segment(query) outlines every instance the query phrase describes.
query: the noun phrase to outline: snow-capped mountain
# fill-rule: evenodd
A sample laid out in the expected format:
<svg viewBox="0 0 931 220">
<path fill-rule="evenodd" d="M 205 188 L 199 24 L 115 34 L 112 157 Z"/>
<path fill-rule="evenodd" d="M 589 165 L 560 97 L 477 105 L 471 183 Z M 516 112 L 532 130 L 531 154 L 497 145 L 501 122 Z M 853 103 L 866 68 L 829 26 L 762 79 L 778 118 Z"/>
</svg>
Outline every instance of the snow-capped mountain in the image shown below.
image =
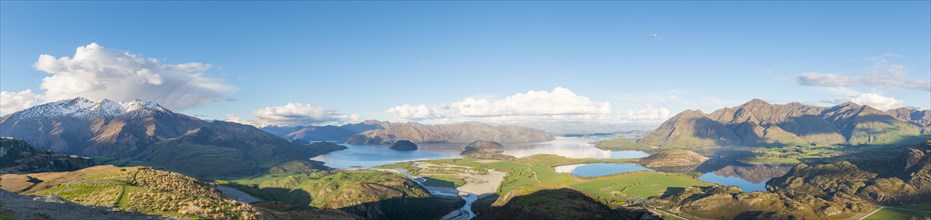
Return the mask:
<svg viewBox="0 0 931 220">
<path fill-rule="evenodd" d="M 63 100 L 48 103 L 32 107 L 16 113 L 12 114 L 12 118 L 23 119 L 43 118 L 56 117 L 89 118 L 112 117 L 118 117 L 122 116 L 131 117 L 142 117 L 157 112 L 162 112 L 171 113 L 170 111 L 158 104 L 152 101 L 144 102 L 138 99 L 130 102 L 119 102 L 107 99 L 97 102 L 78 97 L 73 99 Z"/>
<path fill-rule="evenodd" d="M 60 153 L 110 157 L 145 161 L 184 171 L 194 175 L 239 175 L 257 172 L 267 165 L 294 160 L 301 160 L 343 148 L 338 145 L 323 145 L 306 146 L 293 143 L 251 126 L 221 121 L 207 121 L 171 111 L 153 102 L 134 101 L 122 102 L 107 100 L 95 102 L 80 97 L 41 105 L 0 117 L 0 136 L 22 139 L 40 150 L 52 150 Z"/>
</svg>

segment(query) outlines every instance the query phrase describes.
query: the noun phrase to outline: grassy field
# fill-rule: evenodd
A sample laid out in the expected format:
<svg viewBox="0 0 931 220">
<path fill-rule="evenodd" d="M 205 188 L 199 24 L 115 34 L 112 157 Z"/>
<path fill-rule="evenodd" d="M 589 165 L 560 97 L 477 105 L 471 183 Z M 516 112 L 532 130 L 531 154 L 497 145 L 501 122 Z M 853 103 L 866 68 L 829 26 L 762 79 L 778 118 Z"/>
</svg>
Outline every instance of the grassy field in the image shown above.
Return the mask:
<svg viewBox="0 0 931 220">
<path fill-rule="evenodd" d="M 660 195 L 668 189 L 690 186 L 706 186 L 711 184 L 684 174 L 677 174 L 642 171 L 603 176 L 592 178 L 580 177 L 565 173 L 556 173 L 553 167 L 565 165 L 591 163 L 629 163 L 636 162 L 636 159 L 616 159 L 568 158 L 556 155 L 535 155 L 517 159 L 483 163 L 476 160 L 468 159 L 436 160 L 419 161 L 423 163 L 438 163 L 451 164 L 471 167 L 475 169 L 492 169 L 508 173 L 497 190 L 497 194 L 502 195 L 521 187 L 542 184 L 550 185 L 554 184 L 567 186 L 583 193 L 596 200 L 612 207 L 624 205 L 629 201 L 636 202 L 641 198 Z M 401 163 L 383 166 L 385 168 L 399 168 L 408 170 L 411 174 L 430 172 L 423 170 L 409 162 Z"/>
<path fill-rule="evenodd" d="M 907 220 L 912 219 L 916 219 L 920 220 L 931 219 L 931 203 L 917 203 L 919 204 L 914 204 L 892 207 L 888 208 L 884 208 L 866 217 L 865 219 L 872 220 L 901 219 Z"/>
<path fill-rule="evenodd" d="M 431 177 L 424 177 L 426 181 L 422 183 L 427 186 L 452 187 L 458 187 L 463 185 L 466 183 L 464 179 L 455 177 L 443 176 L 433 176 Z"/>
</svg>

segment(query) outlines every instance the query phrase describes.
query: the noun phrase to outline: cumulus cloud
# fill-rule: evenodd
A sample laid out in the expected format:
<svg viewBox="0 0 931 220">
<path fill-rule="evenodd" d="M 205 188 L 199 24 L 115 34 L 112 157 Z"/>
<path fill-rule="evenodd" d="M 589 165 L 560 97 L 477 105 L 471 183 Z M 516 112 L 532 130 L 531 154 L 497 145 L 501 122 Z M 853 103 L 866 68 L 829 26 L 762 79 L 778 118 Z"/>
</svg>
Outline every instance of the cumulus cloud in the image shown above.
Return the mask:
<svg viewBox="0 0 931 220">
<path fill-rule="evenodd" d="M 639 110 L 633 111 L 629 111 L 625 112 L 623 119 L 630 120 L 656 121 L 663 121 L 669 118 L 671 114 L 670 110 L 664 107 L 654 108 L 649 104 L 646 108 Z"/>
<path fill-rule="evenodd" d="M 493 100 L 485 98 L 467 98 L 464 100 L 450 104 L 446 108 L 459 115 L 472 117 L 505 116 L 544 116 L 548 115 L 557 116 L 580 115 L 594 115 L 611 114 L 611 108 L 610 103 L 591 101 L 588 97 L 580 96 L 565 88 L 558 87 L 550 91 L 529 91 L 525 93 L 518 93 L 500 100 Z"/>
<path fill-rule="evenodd" d="M 289 103 L 282 106 L 271 106 L 258 109 L 253 112 L 255 119 L 243 119 L 233 115 L 227 115 L 226 120 L 234 122 L 253 125 L 258 127 L 273 126 L 293 126 L 316 125 L 339 124 L 356 122 L 361 121 L 361 116 L 354 114 L 343 114 L 333 110 L 315 106 L 305 103 Z"/>
<path fill-rule="evenodd" d="M 901 100 L 890 97 L 883 96 L 875 93 L 864 93 L 850 98 L 850 102 L 860 105 L 866 105 L 882 111 L 903 107 L 905 103 Z"/>
<path fill-rule="evenodd" d="M 425 105 L 401 105 L 403 106 L 398 106 L 385 110 L 389 113 L 393 115 L 395 119 L 403 121 L 412 121 L 430 119 L 435 119 L 444 117 L 444 115 L 438 110 L 434 108 L 430 108 Z"/>
<path fill-rule="evenodd" d="M 882 55 L 884 56 L 875 57 L 868 59 L 873 61 L 873 66 L 869 68 L 868 74 L 861 76 L 850 76 L 833 73 L 826 73 L 806 72 L 796 77 L 797 82 L 801 85 L 819 87 L 843 87 L 860 86 L 874 88 L 893 88 L 916 89 L 920 90 L 931 91 L 931 81 L 913 78 L 908 77 L 908 70 L 906 66 L 899 64 L 890 64 L 887 59 L 891 57 L 900 57 L 897 55 Z"/>
<path fill-rule="evenodd" d="M 225 100 L 227 96 L 236 91 L 234 87 L 225 83 L 222 79 L 205 75 L 212 65 L 195 62 L 176 64 L 166 64 L 156 59 L 148 58 L 129 52 L 105 48 L 95 43 L 77 48 L 73 57 L 56 57 L 45 54 L 40 55 L 34 66 L 38 70 L 46 72 L 50 75 L 43 79 L 40 87 L 45 91 L 44 98 L 51 101 L 76 97 L 83 97 L 94 100 L 109 99 L 124 101 L 138 99 L 155 101 L 166 107 L 174 109 L 183 109 L 199 105 Z"/>
<path fill-rule="evenodd" d="M 11 113 L 25 109 L 41 103 L 42 98 L 39 94 L 35 94 L 29 89 L 18 92 L 14 92 L 0 91 L 0 115 Z"/>
<path fill-rule="evenodd" d="M 594 101 L 587 97 L 579 95 L 566 88 L 558 87 L 550 91 L 530 91 L 519 93 L 499 99 L 489 98 L 477 98 L 471 97 L 435 108 L 424 105 L 404 105 L 391 108 L 386 110 L 398 119 L 431 123 L 440 123 L 470 121 L 477 121 L 489 123 L 525 124 L 542 123 L 575 123 L 579 122 L 604 124 L 661 121 L 670 117 L 670 110 L 664 107 L 655 108 L 650 105 L 643 109 L 617 113 L 613 112 L 609 102 Z"/>
</svg>

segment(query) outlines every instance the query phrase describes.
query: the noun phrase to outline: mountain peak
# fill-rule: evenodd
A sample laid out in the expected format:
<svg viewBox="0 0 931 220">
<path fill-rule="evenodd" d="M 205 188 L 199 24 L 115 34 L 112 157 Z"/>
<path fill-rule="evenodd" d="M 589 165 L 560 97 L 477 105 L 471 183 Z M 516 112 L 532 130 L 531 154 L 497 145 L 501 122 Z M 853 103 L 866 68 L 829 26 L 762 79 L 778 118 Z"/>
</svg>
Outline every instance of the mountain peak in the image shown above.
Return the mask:
<svg viewBox="0 0 931 220">
<path fill-rule="evenodd" d="M 95 102 L 82 97 L 78 97 L 71 99 L 67 99 L 48 103 L 35 106 L 12 114 L 14 117 L 25 118 L 56 117 L 74 117 L 78 118 L 93 117 L 138 116 L 147 115 L 149 111 L 158 112 L 170 112 L 169 110 L 152 101 L 144 102 L 137 99 L 133 101 L 125 102 L 121 102 L 108 99 L 104 99 L 99 102 Z"/>
<path fill-rule="evenodd" d="M 755 98 L 740 106 L 756 106 L 771 105 L 771 104 L 763 100 Z"/>
</svg>

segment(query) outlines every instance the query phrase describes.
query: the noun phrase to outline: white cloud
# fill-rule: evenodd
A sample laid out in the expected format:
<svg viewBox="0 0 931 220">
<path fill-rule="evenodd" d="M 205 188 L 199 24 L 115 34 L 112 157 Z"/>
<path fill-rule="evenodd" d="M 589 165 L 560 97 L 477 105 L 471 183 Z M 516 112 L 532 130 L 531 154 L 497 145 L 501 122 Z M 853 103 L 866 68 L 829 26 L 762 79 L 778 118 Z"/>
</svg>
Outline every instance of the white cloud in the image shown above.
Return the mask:
<svg viewBox="0 0 931 220">
<path fill-rule="evenodd" d="M 195 62 L 176 64 L 164 64 L 157 59 L 147 58 L 128 52 L 105 48 L 95 43 L 77 48 L 73 57 L 56 57 L 46 54 L 40 55 L 34 66 L 38 70 L 51 74 L 42 80 L 41 87 L 45 91 L 44 98 L 49 101 L 79 97 L 83 97 L 94 100 L 109 99 L 124 101 L 138 99 L 155 101 L 171 109 L 183 109 L 199 105 L 225 100 L 227 96 L 236 91 L 236 88 L 225 83 L 221 79 L 205 75 L 211 65 Z"/>
<path fill-rule="evenodd" d="M 33 106 L 42 103 L 42 96 L 35 94 L 29 89 L 18 92 L 14 92 L 0 91 L 0 115 L 7 114 L 22 110 Z"/>
<path fill-rule="evenodd" d="M 905 103 L 901 100 L 890 97 L 883 96 L 875 93 L 864 93 L 851 98 L 850 97 L 850 102 L 860 105 L 866 105 L 882 111 L 903 107 Z"/>
<path fill-rule="evenodd" d="M 920 90 L 931 91 L 931 81 L 913 78 L 908 77 L 908 70 L 906 66 L 899 64 L 889 64 L 888 58 L 901 57 L 900 55 L 889 54 L 885 54 L 880 56 L 867 58 L 873 62 L 873 66 L 869 68 L 869 73 L 864 76 L 850 76 L 833 73 L 826 73 L 806 72 L 796 77 L 797 82 L 801 85 L 819 87 L 843 87 L 860 86 L 874 88 L 893 88 L 916 89 Z"/>
<path fill-rule="evenodd" d="M 464 116 L 476 117 L 513 116 L 559 116 L 582 115 L 596 115 L 611 114 L 611 108 L 610 103 L 592 101 L 587 97 L 577 95 L 568 89 L 560 87 L 556 87 L 551 92 L 545 91 L 529 91 L 525 93 L 518 93 L 500 100 L 493 100 L 486 98 L 468 98 L 464 100 L 450 104 L 446 107 L 456 114 Z"/>
<path fill-rule="evenodd" d="M 669 118 L 671 114 L 670 110 L 664 107 L 654 108 L 650 105 L 645 108 L 640 110 L 634 111 L 628 111 L 623 115 L 626 116 L 622 119 L 632 120 L 655 121 L 663 121 Z"/>
<path fill-rule="evenodd" d="M 519 93 L 500 99 L 485 97 L 478 98 L 472 97 L 448 104 L 443 105 L 439 108 L 434 108 L 424 105 L 404 105 L 391 108 L 386 111 L 399 119 L 417 121 L 428 123 L 443 123 L 469 121 L 477 121 L 489 123 L 514 124 L 530 124 L 541 125 L 551 123 L 578 123 L 611 124 L 637 123 L 641 122 L 650 123 L 667 119 L 670 115 L 670 110 L 664 107 L 653 108 L 650 104 L 644 109 L 619 113 L 614 113 L 609 102 L 594 101 L 587 97 L 579 95 L 566 88 L 558 87 L 550 91 L 530 91 Z"/>
<path fill-rule="evenodd" d="M 320 107 L 316 107 L 306 103 L 289 103 L 282 106 L 271 106 L 258 109 L 253 112 L 255 119 L 243 119 L 233 115 L 227 115 L 226 120 L 234 122 L 253 125 L 258 127 L 273 126 L 293 126 L 339 124 L 356 122 L 361 121 L 361 116 L 354 114 L 342 114 L 330 109 Z"/>
<path fill-rule="evenodd" d="M 444 117 L 444 115 L 436 109 L 427 107 L 426 105 L 401 105 L 403 106 L 398 106 L 385 110 L 394 116 L 394 118 L 403 121 L 409 121 L 431 119 L 435 119 Z"/>
<path fill-rule="evenodd" d="M 845 76 L 833 73 L 826 73 L 806 72 L 799 76 L 798 76 L 797 80 L 799 84 L 807 86 L 834 87 L 839 87 L 852 85 L 859 80 L 853 77 Z"/>
</svg>

